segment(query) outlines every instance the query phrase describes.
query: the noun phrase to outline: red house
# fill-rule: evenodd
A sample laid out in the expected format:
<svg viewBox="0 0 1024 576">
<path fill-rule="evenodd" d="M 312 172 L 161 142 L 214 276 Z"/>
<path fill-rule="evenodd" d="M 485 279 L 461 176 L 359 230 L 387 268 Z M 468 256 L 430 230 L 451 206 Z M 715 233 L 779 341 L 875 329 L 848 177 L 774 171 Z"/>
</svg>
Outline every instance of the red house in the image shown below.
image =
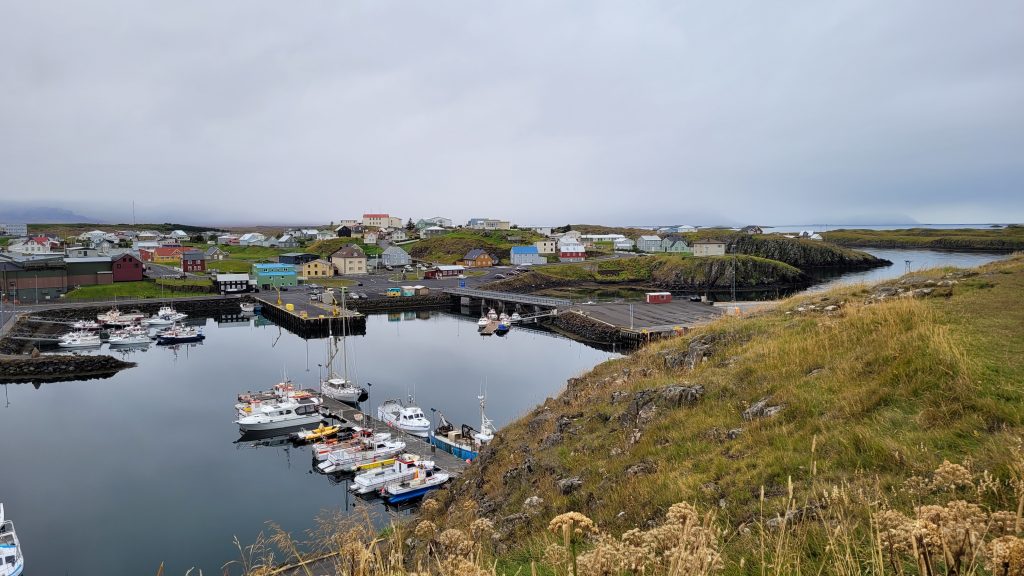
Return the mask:
<svg viewBox="0 0 1024 576">
<path fill-rule="evenodd" d="M 142 262 L 131 254 L 126 253 L 112 260 L 112 268 L 113 282 L 139 281 L 143 280 L 144 266 Z"/>
<path fill-rule="evenodd" d="M 205 271 L 205 255 L 202 251 L 192 250 L 183 253 L 181 256 L 181 267 L 183 272 L 200 272 Z"/>
</svg>

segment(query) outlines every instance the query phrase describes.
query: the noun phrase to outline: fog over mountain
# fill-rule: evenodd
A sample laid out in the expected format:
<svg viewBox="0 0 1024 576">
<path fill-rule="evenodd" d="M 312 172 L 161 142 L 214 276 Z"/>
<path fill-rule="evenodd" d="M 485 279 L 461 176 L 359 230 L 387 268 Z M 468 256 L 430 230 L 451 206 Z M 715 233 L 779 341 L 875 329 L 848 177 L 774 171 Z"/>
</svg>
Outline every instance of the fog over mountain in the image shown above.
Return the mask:
<svg viewBox="0 0 1024 576">
<path fill-rule="evenodd" d="M 0 198 L 77 212 L 100 221 L 131 221 L 134 200 L 137 220 L 211 223 L 293 223 L 327 221 L 377 211 L 407 216 L 500 217 L 526 224 L 601 223 L 864 223 L 864 217 L 932 222 L 1024 221 L 1024 3 L 1008 0 L 974 3 L 947 1 L 731 2 L 574 2 L 534 0 L 502 4 L 451 1 L 282 3 L 268 0 L 141 2 L 96 0 L 86 3 L 8 2 L 0 25 Z"/>
</svg>

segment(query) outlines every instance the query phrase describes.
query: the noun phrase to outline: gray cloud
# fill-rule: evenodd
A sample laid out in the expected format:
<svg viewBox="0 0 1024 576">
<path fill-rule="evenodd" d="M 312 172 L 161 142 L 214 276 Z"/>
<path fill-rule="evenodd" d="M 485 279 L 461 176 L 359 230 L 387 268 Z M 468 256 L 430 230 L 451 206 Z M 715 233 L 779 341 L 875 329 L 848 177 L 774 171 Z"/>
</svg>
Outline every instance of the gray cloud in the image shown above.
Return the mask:
<svg viewBox="0 0 1024 576">
<path fill-rule="evenodd" d="M 276 2 L 265 0 L 146 2 L 115 0 L 5 2 L 0 27 L 0 192 L 5 199 L 57 205 L 102 218 L 126 219 L 134 198 L 141 219 L 219 222 L 319 222 L 379 209 L 405 216 L 505 216 L 525 224 L 597 221 L 620 224 L 744 222 L 777 223 L 835 222 L 900 215 L 923 222 L 1024 221 L 1024 3 L 1009 1 L 965 2 L 549 2 Z"/>
</svg>

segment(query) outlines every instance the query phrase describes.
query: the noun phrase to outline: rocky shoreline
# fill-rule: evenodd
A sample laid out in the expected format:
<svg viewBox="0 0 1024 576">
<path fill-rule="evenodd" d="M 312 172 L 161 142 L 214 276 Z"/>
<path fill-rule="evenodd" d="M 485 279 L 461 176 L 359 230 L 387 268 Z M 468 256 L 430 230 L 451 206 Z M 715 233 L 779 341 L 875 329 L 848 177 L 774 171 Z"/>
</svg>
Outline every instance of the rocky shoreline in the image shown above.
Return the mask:
<svg viewBox="0 0 1024 576">
<path fill-rule="evenodd" d="M 32 356 L 0 356 L 0 382 L 27 382 L 38 383 L 68 380 L 79 380 L 94 377 L 109 377 L 126 368 L 134 367 L 135 363 L 122 361 L 111 356 L 101 355 L 34 355 Z"/>
</svg>

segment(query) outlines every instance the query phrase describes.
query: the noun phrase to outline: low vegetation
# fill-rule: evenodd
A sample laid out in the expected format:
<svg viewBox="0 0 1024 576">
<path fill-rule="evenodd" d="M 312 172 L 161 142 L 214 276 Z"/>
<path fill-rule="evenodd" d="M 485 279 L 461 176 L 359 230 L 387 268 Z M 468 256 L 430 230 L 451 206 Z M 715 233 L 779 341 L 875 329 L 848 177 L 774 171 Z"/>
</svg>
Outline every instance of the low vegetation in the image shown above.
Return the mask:
<svg viewBox="0 0 1024 576">
<path fill-rule="evenodd" d="M 406 248 L 415 259 L 444 264 L 452 264 L 463 258 L 470 250 L 478 248 L 486 250 L 494 257 L 505 263 L 509 263 L 511 247 L 518 245 L 530 245 L 544 237 L 532 231 L 519 229 L 509 230 L 483 231 L 462 229 L 453 231 L 438 237 L 421 240 Z"/>
<path fill-rule="evenodd" d="M 63 238 L 71 236 L 77 236 L 83 233 L 97 229 L 110 231 L 119 230 L 150 230 L 164 233 L 168 233 L 174 230 L 181 230 L 187 233 L 192 234 L 208 231 L 220 231 L 222 229 L 174 223 L 147 223 L 133 224 L 121 223 L 115 224 L 79 223 L 29 223 L 28 228 L 29 234 L 51 234 Z"/>
<path fill-rule="evenodd" d="M 830 242 L 844 246 L 851 246 L 885 248 L 909 248 L 959 250 L 992 250 L 1003 251 L 1024 250 L 1024 225 L 1011 225 L 1003 228 L 979 229 L 960 229 L 946 230 L 921 228 L 897 230 L 840 229 L 824 233 L 823 237 Z"/>
<path fill-rule="evenodd" d="M 307 248 L 306 251 L 320 255 L 322 257 L 326 258 L 339 249 L 349 244 L 355 244 L 361 248 L 368 257 L 370 257 L 381 254 L 384 251 L 378 246 L 364 244 L 360 239 L 346 238 L 330 238 L 332 239 L 316 241 Z"/>
<path fill-rule="evenodd" d="M 196 290 L 162 288 L 158 283 L 148 280 L 134 282 L 121 282 L 112 284 L 84 286 L 71 290 L 64 296 L 64 300 L 73 301 L 98 300 L 113 300 L 114 298 L 137 299 L 180 297 L 209 296 L 208 292 Z"/>
</svg>

